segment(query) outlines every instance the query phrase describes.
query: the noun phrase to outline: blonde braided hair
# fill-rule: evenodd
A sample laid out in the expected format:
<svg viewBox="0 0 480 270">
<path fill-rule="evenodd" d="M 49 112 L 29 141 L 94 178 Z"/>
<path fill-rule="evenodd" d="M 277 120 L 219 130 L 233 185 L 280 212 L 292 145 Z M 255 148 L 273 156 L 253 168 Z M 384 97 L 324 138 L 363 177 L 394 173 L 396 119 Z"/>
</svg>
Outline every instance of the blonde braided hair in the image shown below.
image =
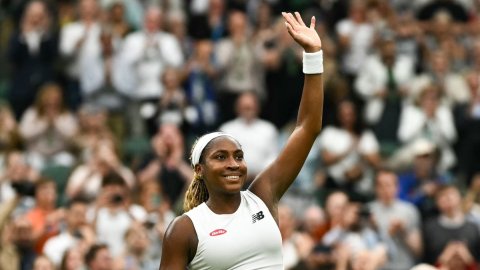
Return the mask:
<svg viewBox="0 0 480 270">
<path fill-rule="evenodd" d="M 186 192 L 183 207 L 185 212 L 189 211 L 190 210 L 204 202 L 208 200 L 209 196 L 209 194 L 206 186 L 204 180 L 201 176 L 196 173 L 194 173 L 194 178 L 191 182 Z"/>
</svg>

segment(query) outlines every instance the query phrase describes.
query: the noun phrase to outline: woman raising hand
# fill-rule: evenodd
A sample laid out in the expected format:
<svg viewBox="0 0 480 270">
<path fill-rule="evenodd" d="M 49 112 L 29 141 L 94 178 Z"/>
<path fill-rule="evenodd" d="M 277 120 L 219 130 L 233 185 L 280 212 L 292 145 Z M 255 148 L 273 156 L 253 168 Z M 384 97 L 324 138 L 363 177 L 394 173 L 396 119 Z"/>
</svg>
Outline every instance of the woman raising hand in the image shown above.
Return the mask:
<svg viewBox="0 0 480 270">
<path fill-rule="evenodd" d="M 311 19 L 309 26 L 305 25 L 299 13 L 283 13 L 287 30 L 294 40 L 304 48 L 303 69 L 305 79 L 296 126 L 285 147 L 274 162 L 258 175 L 246 191 L 241 191 L 247 175 L 247 166 L 244 160 L 241 146 L 236 139 L 226 133 L 216 132 L 207 134 L 199 138 L 193 147 L 191 155 L 191 161 L 195 174 L 194 178 L 186 194 L 184 206 L 186 213 L 176 218 L 170 225 L 165 234 L 160 270 L 183 269 L 257 269 L 283 269 L 282 242 L 278 226 L 278 202 L 298 174 L 321 128 L 323 104 L 323 83 L 322 79 L 323 63 L 320 38 L 315 30 L 315 18 Z"/>
</svg>

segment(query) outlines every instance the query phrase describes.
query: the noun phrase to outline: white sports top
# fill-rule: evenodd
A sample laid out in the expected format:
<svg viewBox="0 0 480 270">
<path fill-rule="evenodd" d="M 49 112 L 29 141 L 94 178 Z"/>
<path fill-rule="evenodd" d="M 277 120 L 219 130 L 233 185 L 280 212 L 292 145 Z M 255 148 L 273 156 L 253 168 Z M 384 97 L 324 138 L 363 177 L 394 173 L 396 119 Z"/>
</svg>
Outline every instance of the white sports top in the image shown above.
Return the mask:
<svg viewBox="0 0 480 270">
<path fill-rule="evenodd" d="M 252 270 L 256 269 L 273 270 L 283 270 L 282 241 L 279 229 L 269 210 L 263 201 L 250 191 L 241 191 L 241 204 L 234 214 L 216 214 L 204 203 L 187 212 L 186 215 L 192 220 L 198 239 L 198 244 L 196 253 L 188 268 L 194 270 L 205 270 L 210 269 L 221 270 Z"/>
</svg>

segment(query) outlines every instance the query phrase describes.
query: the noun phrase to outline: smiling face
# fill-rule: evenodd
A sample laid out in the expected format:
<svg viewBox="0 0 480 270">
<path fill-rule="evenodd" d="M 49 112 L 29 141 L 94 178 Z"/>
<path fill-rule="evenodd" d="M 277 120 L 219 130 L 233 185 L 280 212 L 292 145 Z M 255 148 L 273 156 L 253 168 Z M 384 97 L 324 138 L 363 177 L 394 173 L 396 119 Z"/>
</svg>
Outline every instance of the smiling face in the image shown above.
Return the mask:
<svg viewBox="0 0 480 270">
<path fill-rule="evenodd" d="M 247 167 L 244 158 L 244 154 L 239 143 L 233 139 L 227 136 L 222 136 L 212 140 L 205 148 L 201 156 L 200 164 L 195 167 L 195 170 L 198 175 L 201 175 L 204 180 L 210 195 L 221 193 L 227 193 L 231 194 L 239 192 L 242 188 L 247 175 Z"/>
</svg>

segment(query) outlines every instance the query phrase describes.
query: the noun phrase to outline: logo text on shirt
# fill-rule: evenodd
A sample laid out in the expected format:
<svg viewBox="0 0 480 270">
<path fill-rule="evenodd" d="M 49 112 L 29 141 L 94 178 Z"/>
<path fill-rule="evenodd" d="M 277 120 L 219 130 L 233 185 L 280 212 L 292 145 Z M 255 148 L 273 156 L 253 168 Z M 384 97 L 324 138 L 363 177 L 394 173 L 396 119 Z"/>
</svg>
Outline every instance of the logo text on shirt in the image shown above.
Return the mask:
<svg viewBox="0 0 480 270">
<path fill-rule="evenodd" d="M 257 220 L 260 220 L 264 218 L 264 216 L 263 211 L 261 211 L 257 213 L 252 215 L 252 223 L 256 223 Z"/>
</svg>

